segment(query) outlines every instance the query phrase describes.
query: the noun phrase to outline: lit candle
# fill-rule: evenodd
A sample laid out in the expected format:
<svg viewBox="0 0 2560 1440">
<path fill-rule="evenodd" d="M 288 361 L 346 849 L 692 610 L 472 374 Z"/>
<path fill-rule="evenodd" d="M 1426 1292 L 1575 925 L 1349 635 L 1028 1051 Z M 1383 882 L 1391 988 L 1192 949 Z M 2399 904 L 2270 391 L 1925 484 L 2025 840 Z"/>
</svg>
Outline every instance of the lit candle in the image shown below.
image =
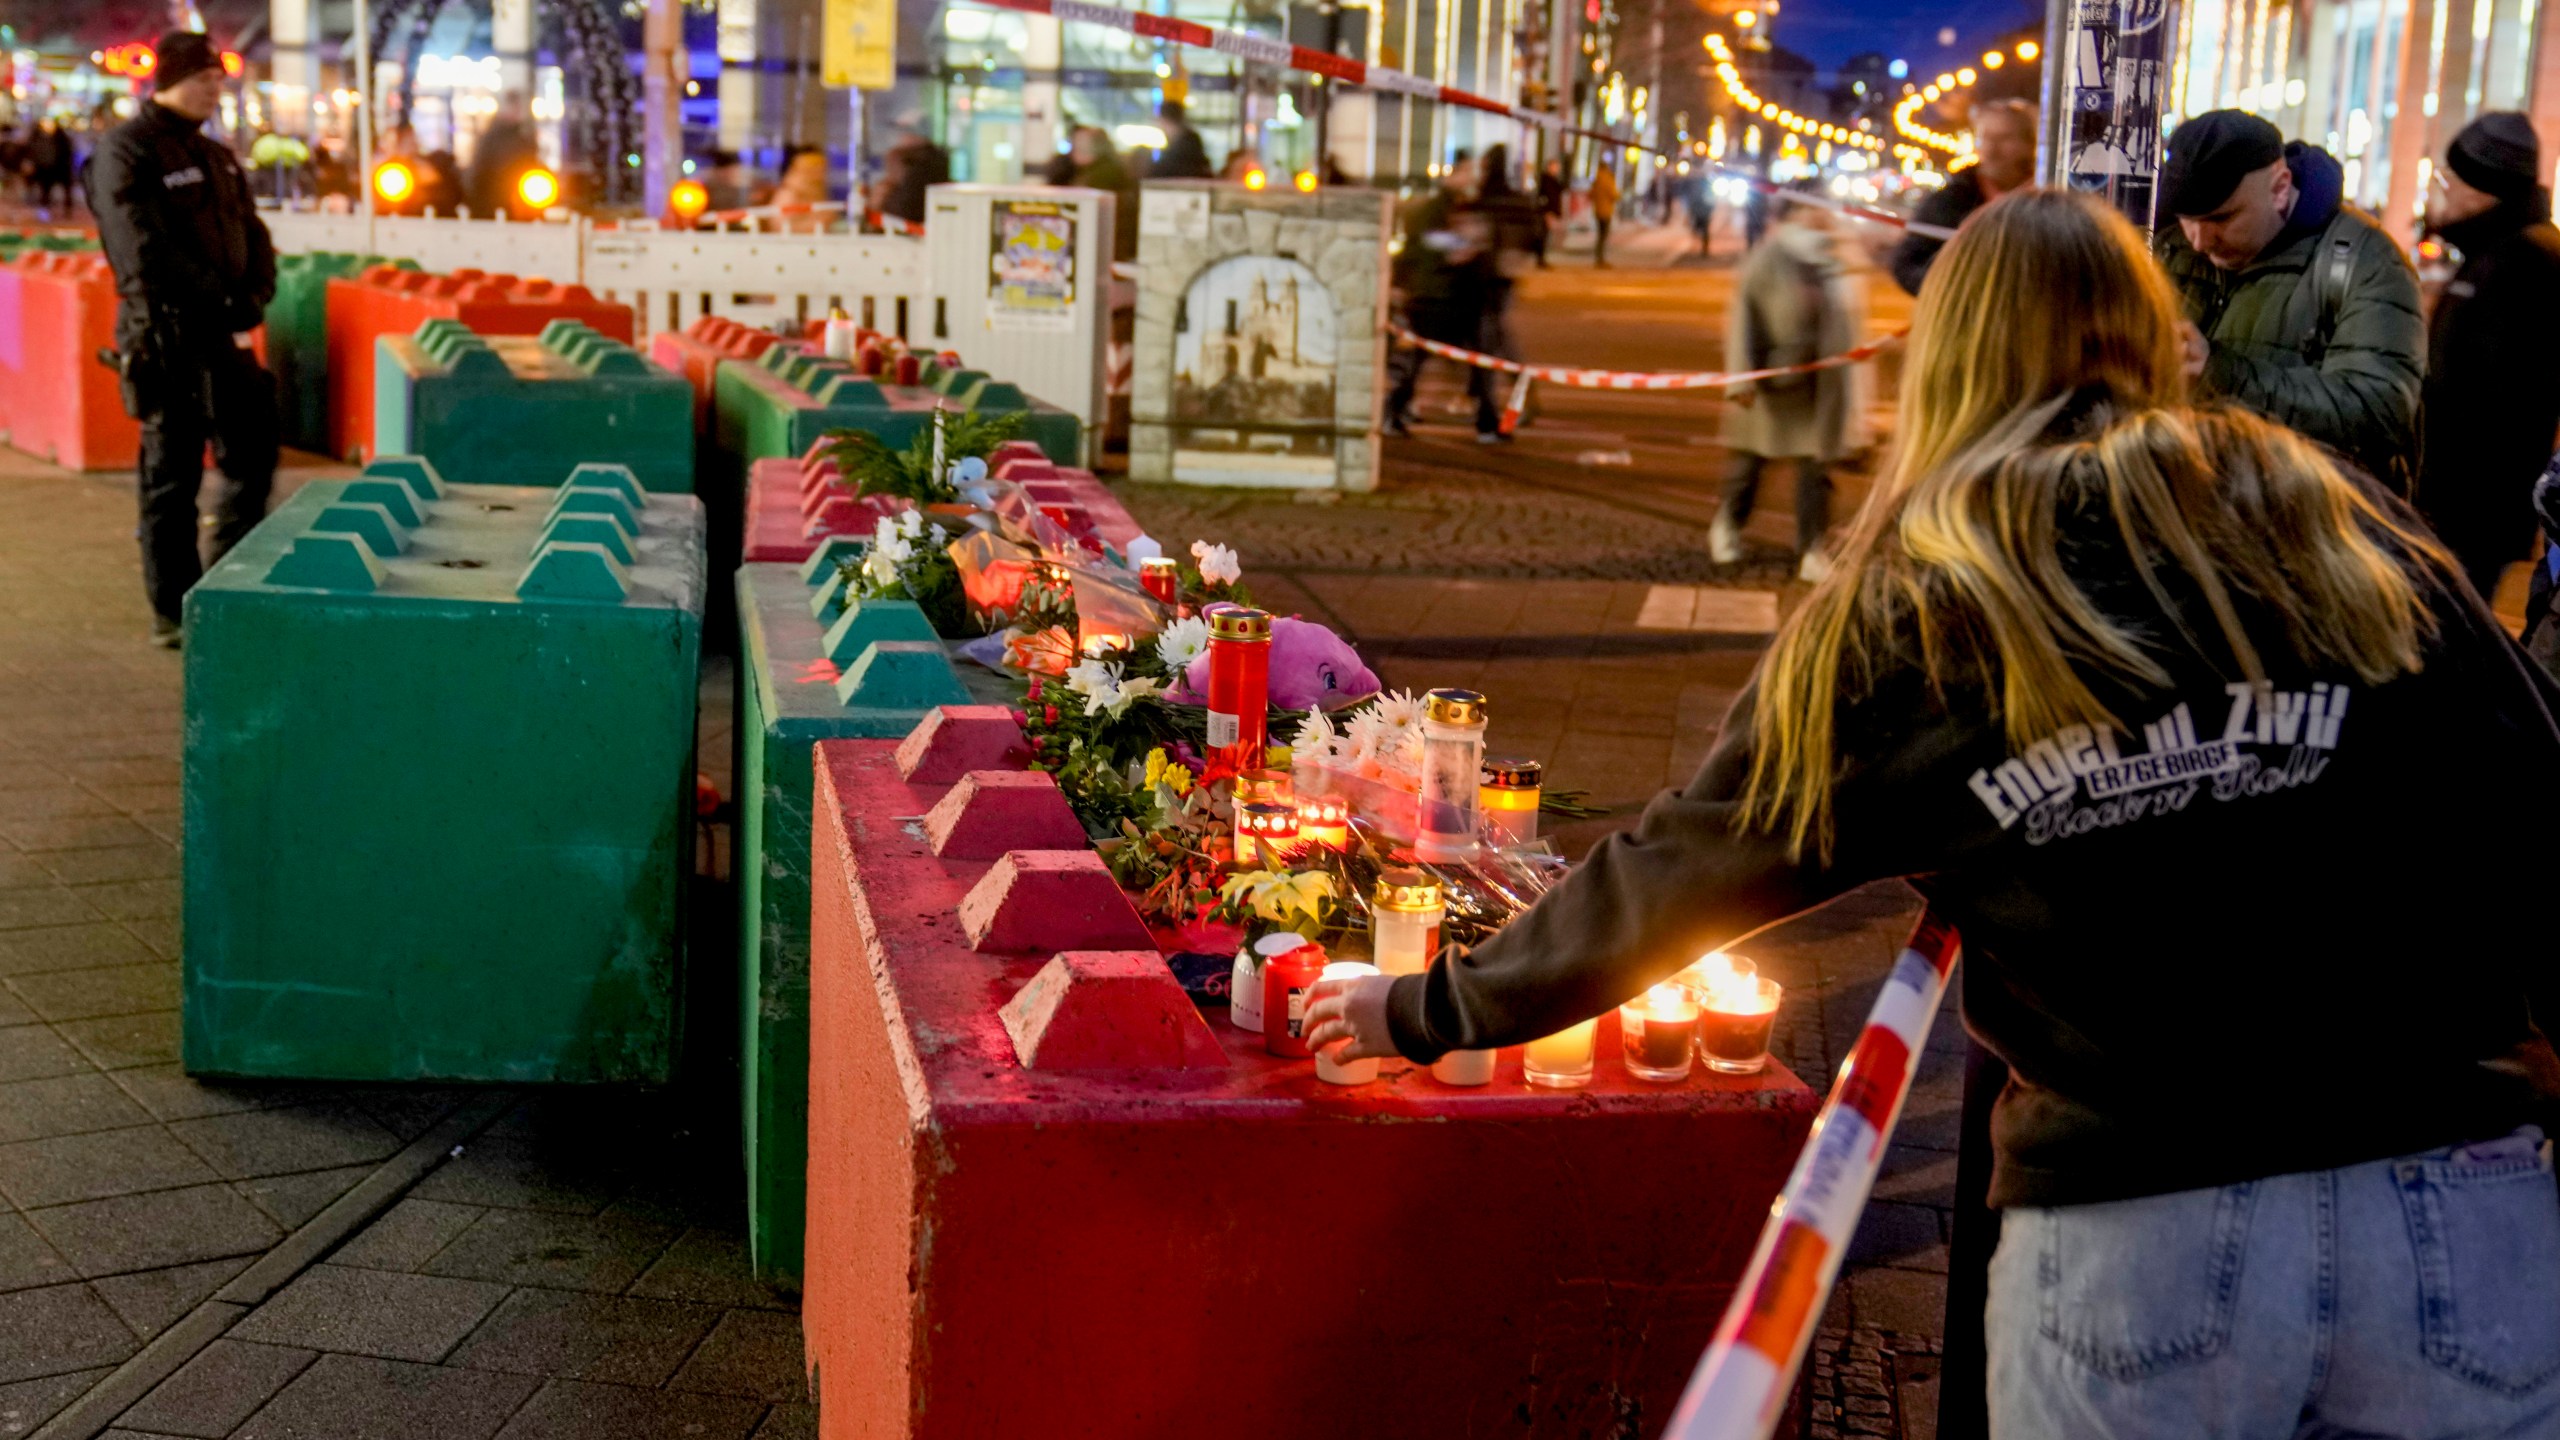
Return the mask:
<svg viewBox="0 0 2560 1440">
<path fill-rule="evenodd" d="M 1299 815 L 1299 837 L 1301 841 L 1337 851 L 1346 850 L 1349 844 L 1349 808 L 1346 800 L 1334 796 L 1302 796 L 1296 802 Z"/>
<path fill-rule="evenodd" d="M 1142 558 L 1138 565 L 1138 575 L 1141 586 L 1148 594 L 1166 606 L 1177 606 L 1179 597 L 1179 563 L 1174 557 L 1157 555 Z"/>
<path fill-rule="evenodd" d="M 1084 637 L 1081 648 L 1084 656 L 1090 659 L 1107 659 L 1127 654 L 1132 647 L 1131 639 L 1126 633 L 1096 632 Z"/>
<path fill-rule="evenodd" d="M 1692 1067 L 1692 1051 L 1699 1028 L 1700 1003 L 1690 990 L 1674 982 L 1658 984 L 1620 1008 L 1624 1063 L 1629 1073 L 1641 1079 L 1664 1082 L 1686 1080 Z"/>
<path fill-rule="evenodd" d="M 1577 1088 L 1589 1084 L 1594 1068 L 1596 1018 L 1575 1024 L 1553 1034 L 1530 1041 L 1523 1048 L 1524 1077 L 1530 1085 L 1554 1088 Z"/>
<path fill-rule="evenodd" d="M 1386 975 L 1423 974 L 1438 948 L 1438 931 L 1446 913 L 1437 882 L 1419 870 L 1399 868 L 1383 872 L 1376 885 L 1371 911 L 1371 947 L 1376 966 Z"/>
<path fill-rule="evenodd" d="M 1747 1074 L 1761 1070 L 1766 1064 L 1774 1017 L 1782 998 L 1782 986 L 1757 974 L 1752 962 L 1715 952 L 1684 973 L 1685 988 L 1698 1000 L 1702 1011 L 1697 1023 L 1698 1044 L 1708 1068 L 1722 1073 Z"/>
<path fill-rule="evenodd" d="M 1274 802 L 1239 803 L 1235 808 L 1236 841 L 1234 849 L 1238 866 L 1271 869 L 1284 868 L 1298 847 L 1299 838 L 1297 810 L 1292 804 Z"/>
<path fill-rule="evenodd" d="M 1320 1081 L 1340 1085 L 1363 1084 L 1376 1079 L 1379 1073 L 1379 1062 L 1375 1057 L 1344 1063 L 1336 1063 L 1326 1053 L 1318 1052 L 1315 1057 L 1315 1070 Z M 1339 961 L 1326 964 L 1320 978 L 1328 981 L 1354 979 L 1380 975 L 1380 968 L 1365 963 Z"/>
<path fill-rule="evenodd" d="M 1526 844 L 1537 839 L 1543 768 L 1536 760 L 1487 758 L 1481 765 L 1479 793 L 1485 828 L 1490 837 L 1502 845 Z"/>
</svg>

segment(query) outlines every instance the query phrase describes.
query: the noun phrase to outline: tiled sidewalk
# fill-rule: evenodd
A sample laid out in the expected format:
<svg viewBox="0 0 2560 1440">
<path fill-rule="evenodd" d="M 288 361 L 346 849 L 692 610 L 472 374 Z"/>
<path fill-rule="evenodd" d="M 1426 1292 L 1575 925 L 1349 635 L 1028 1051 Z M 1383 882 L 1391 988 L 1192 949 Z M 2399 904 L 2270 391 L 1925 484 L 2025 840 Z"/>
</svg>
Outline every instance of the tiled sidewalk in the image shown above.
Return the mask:
<svg viewBox="0 0 2560 1440">
<path fill-rule="evenodd" d="M 128 477 L 75 477 L 0 450 L 0 487 L 12 519 L 0 532 L 0 1436 L 383 1437 L 683 1436 L 719 1440 L 812 1433 L 792 1302 L 751 1281 L 741 1245 L 724 1093 L 524 1092 L 192 1082 L 176 1067 L 179 658 L 143 645 Z"/>
</svg>

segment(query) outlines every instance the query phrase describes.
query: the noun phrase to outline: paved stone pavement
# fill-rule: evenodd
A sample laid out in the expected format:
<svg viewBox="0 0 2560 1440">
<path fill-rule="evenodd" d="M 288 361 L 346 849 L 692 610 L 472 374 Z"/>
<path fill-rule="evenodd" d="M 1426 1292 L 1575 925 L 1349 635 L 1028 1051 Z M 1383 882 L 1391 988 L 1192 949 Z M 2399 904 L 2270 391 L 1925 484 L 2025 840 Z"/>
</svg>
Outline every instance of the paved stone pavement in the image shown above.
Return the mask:
<svg viewBox="0 0 2560 1440">
<path fill-rule="evenodd" d="M 178 657 L 143 647 L 128 477 L 75 477 L 0 450 L 12 523 L 0 532 L 0 1436 L 210 1437 L 767 1436 L 810 1433 L 793 1302 L 746 1277 L 734 1196 L 732 1098 L 718 1076 L 656 1095 L 196 1083 L 176 1069 Z M 1688 443 L 1685 421 L 1559 397 L 1520 447 L 1487 458 L 1448 431 L 1399 452 L 1388 498 L 1328 506 L 1149 492 L 1132 500 L 1160 533 L 1232 539 L 1272 602 L 1342 623 L 1394 685 L 1473 684 L 1492 695 L 1496 749 L 1536 755 L 1615 814 L 1558 832 L 1578 849 L 1693 769 L 1792 589 L 1773 559 L 1723 573 L 1697 556 L 1716 454 Z M 1943 1022 L 1816 1358 L 1809 1432 L 1928 1434 L 1952 1157 L 1956 1033 Z M 1748 947 L 1791 991 L 1779 1056 L 1819 1086 L 1848 1049 L 1913 911 L 1908 891 L 1886 885 L 1770 933 Z M 706 674 L 704 759 L 716 771 L 725 755 L 726 668 Z M 1581 466 L 1549 451 L 1606 446 L 1688 464 Z M 704 848 L 706 927 L 724 923 L 717 834 Z M 1349 516 L 1331 558 L 1295 522 Z M 1614 560 L 1628 536 L 1650 536 L 1645 564 Z M 1662 280 L 1713 297 L 1714 276 Z"/>
</svg>

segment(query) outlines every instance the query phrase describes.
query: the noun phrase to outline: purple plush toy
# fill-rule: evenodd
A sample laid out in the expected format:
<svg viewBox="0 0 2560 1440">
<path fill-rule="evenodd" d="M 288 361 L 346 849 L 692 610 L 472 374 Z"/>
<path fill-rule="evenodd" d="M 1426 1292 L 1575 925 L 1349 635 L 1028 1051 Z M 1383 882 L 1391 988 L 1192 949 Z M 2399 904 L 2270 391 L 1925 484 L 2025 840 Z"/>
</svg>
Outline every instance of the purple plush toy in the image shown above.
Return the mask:
<svg viewBox="0 0 2560 1440">
<path fill-rule="evenodd" d="M 1292 617 L 1274 618 L 1269 662 L 1268 701 L 1274 711 L 1332 708 L 1370 696 L 1380 689 L 1380 681 L 1363 663 L 1355 650 L 1326 626 Z M 1194 659 L 1184 677 L 1181 698 L 1196 701 L 1207 692 L 1210 657 L 1205 653 Z"/>
</svg>

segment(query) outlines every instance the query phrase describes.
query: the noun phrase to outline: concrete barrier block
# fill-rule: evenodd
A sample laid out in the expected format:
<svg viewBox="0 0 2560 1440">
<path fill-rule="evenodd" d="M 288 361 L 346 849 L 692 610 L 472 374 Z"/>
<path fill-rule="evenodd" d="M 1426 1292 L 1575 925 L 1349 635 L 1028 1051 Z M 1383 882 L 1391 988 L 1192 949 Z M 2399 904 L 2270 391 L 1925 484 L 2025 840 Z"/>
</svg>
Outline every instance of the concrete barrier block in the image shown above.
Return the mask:
<svg viewBox="0 0 2560 1440">
<path fill-rule="evenodd" d="M 912 784 L 950 784 L 975 771 L 1022 768 L 1031 754 L 1025 737 L 1010 710 L 996 705 L 945 705 L 927 714 L 899 745 L 895 760 L 902 778 Z"/>
<path fill-rule="evenodd" d="M 1097 853 L 1089 849 L 1068 850 L 1018 850 L 1005 854 L 965 896 L 957 909 L 962 928 L 972 948 L 983 953 L 1021 953 L 1038 951 L 1149 948 L 1153 942 L 1146 926 Z"/>
<path fill-rule="evenodd" d="M 1071 849 L 1089 842 L 1053 777 L 1042 771 L 992 770 L 966 774 L 924 817 L 924 829 L 935 855 L 946 860 L 990 860 L 1018 851 Z"/>
<path fill-rule="evenodd" d="M 1031 1069 L 1163 1069 L 1224 1068 L 1226 1053 L 1158 951 L 1131 951 L 1082 951 L 1057 954 L 999 1013 L 1021 1065 Z"/>
</svg>

